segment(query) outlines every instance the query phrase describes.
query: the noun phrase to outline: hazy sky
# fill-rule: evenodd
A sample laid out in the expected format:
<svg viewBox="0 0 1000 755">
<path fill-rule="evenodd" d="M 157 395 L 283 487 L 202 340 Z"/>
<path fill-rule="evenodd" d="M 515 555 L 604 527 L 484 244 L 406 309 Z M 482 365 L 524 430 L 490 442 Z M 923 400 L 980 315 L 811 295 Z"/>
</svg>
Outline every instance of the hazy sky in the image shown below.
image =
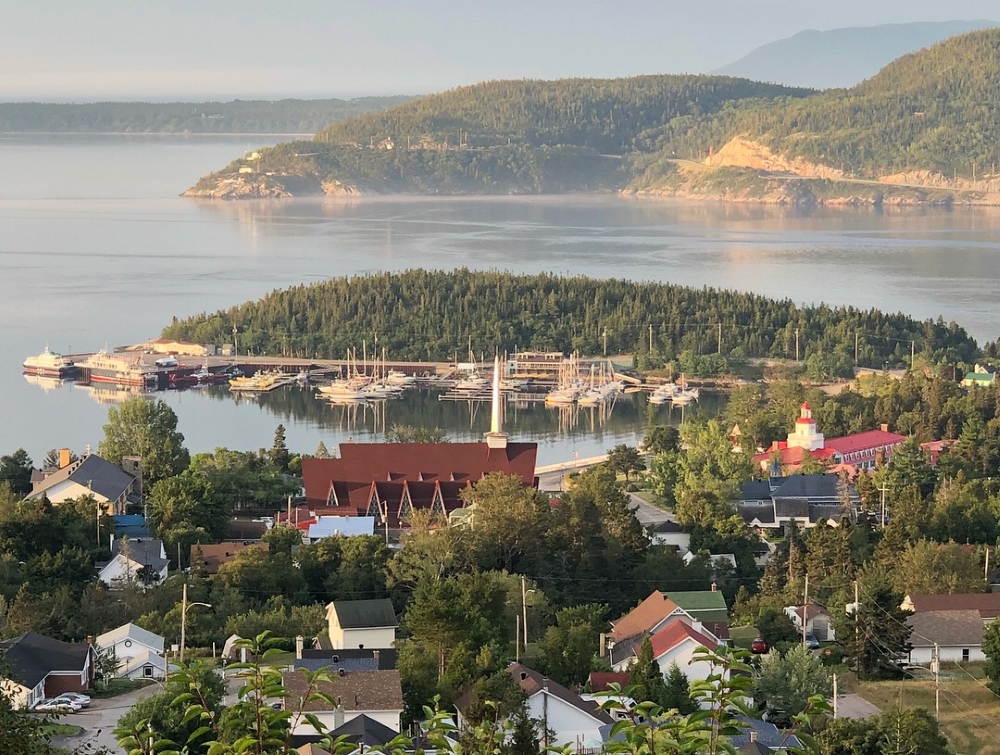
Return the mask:
<svg viewBox="0 0 1000 755">
<path fill-rule="evenodd" d="M 292 96 L 355 96 L 369 94 L 424 93 L 495 78 L 627 75 L 645 73 L 705 72 L 736 59 L 761 44 L 810 28 L 821 29 L 899 22 L 962 19 L 1000 19 L 998 0 L 531 0 L 269 0 L 0 0 L 0 100 L 189 99 Z"/>
</svg>

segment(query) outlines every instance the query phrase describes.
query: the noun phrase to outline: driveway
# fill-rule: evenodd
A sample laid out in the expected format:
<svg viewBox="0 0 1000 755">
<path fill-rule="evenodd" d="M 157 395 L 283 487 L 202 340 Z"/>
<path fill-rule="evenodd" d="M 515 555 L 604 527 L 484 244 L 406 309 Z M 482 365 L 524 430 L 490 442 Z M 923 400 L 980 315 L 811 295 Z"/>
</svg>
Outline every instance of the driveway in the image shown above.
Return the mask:
<svg viewBox="0 0 1000 755">
<path fill-rule="evenodd" d="M 859 719 L 863 719 L 873 715 L 877 715 L 881 712 L 877 707 L 857 694 L 843 694 L 838 696 L 837 707 L 837 712 L 838 718 Z"/>
<path fill-rule="evenodd" d="M 53 740 L 53 744 L 72 749 L 86 745 L 93 749 L 104 747 L 110 753 L 124 755 L 125 751 L 117 745 L 113 732 L 119 720 L 138 700 L 151 696 L 162 689 L 159 685 L 155 684 L 115 697 L 106 699 L 94 699 L 90 707 L 71 715 L 63 716 L 59 721 L 83 727 L 84 731 L 76 737 Z"/>
</svg>

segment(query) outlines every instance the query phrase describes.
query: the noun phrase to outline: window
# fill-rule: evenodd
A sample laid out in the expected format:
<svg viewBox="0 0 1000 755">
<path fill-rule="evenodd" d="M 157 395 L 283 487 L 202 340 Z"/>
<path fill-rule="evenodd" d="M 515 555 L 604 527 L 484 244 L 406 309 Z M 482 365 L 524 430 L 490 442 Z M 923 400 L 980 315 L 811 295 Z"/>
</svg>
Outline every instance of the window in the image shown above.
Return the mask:
<svg viewBox="0 0 1000 755">
<path fill-rule="evenodd" d="M 962 651 L 962 661 L 967 663 L 970 659 L 970 650 L 967 648 L 963 648 Z"/>
<path fill-rule="evenodd" d="M 146 677 L 152 677 L 153 675 L 153 671 L 152 667 L 147 665 L 143 667 L 143 676 Z"/>
</svg>

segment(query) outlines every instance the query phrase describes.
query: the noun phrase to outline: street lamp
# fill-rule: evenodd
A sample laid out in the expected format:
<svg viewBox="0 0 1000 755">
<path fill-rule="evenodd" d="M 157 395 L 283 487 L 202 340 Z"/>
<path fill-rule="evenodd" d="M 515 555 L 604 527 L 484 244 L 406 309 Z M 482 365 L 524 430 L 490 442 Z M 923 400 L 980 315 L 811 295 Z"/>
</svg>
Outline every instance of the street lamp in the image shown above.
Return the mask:
<svg viewBox="0 0 1000 755">
<path fill-rule="evenodd" d="M 188 609 L 193 606 L 200 606 L 209 608 L 213 605 L 202 602 L 196 602 L 188 603 L 187 598 L 187 583 L 184 583 L 182 593 L 182 616 L 181 627 L 180 650 L 180 661 L 183 663 L 185 651 L 186 627 L 186 614 Z"/>
<path fill-rule="evenodd" d="M 527 653 L 528 643 L 527 605 L 526 600 L 527 594 L 537 592 L 533 589 L 526 589 L 526 580 L 522 575 L 521 580 L 522 606 L 523 643 Z"/>
</svg>

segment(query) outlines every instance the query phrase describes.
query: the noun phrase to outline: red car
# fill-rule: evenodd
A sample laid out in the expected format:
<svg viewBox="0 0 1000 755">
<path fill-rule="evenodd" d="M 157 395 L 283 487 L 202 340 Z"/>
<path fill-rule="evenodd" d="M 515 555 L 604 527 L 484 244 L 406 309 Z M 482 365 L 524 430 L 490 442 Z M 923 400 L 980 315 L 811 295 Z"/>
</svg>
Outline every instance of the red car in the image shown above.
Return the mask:
<svg viewBox="0 0 1000 755">
<path fill-rule="evenodd" d="M 768 646 L 765 640 L 761 638 L 756 638 L 751 642 L 750 649 L 753 654 L 764 654 L 768 652 Z"/>
</svg>

